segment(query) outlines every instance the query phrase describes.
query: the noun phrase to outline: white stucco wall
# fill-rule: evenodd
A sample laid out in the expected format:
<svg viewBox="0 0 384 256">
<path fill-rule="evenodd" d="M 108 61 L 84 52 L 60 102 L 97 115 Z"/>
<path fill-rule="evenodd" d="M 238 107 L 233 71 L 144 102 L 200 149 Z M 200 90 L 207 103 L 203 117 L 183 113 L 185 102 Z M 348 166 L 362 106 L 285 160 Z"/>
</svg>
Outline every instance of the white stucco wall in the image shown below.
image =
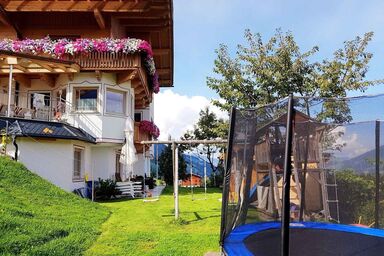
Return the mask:
<svg viewBox="0 0 384 256">
<path fill-rule="evenodd" d="M 137 154 L 138 158 L 138 160 L 133 166 L 135 175 L 140 176 L 144 176 L 144 171 L 148 177 L 150 173 L 150 159 L 148 158 L 144 158 L 143 154 Z"/>
<path fill-rule="evenodd" d="M 84 163 L 82 171 L 83 175 L 91 172 L 92 165 L 91 164 L 91 151 L 90 146 L 91 144 L 78 141 L 64 140 L 44 140 L 28 138 L 19 138 L 17 140 L 19 154 L 18 155 L 18 160 L 24 164 L 28 169 L 54 184 L 68 191 L 72 191 L 77 188 L 84 187 L 84 183 L 83 180 L 79 181 L 73 181 L 73 174 L 74 162 L 73 158 L 75 145 L 84 148 Z M 7 152 L 10 156 L 14 156 L 14 147 L 11 145 L 7 145 Z"/>
<path fill-rule="evenodd" d="M 121 149 L 122 145 L 119 147 L 113 146 L 95 145 L 97 146 L 93 146 L 91 150 L 92 156 L 94 175 L 95 180 L 98 180 L 98 178 L 105 179 L 115 179 L 116 163 L 116 150 Z"/>
<path fill-rule="evenodd" d="M 46 82 L 39 79 L 31 79 L 31 87 L 26 87 L 20 83 L 20 89 L 25 95 L 23 100 L 18 99 L 21 106 L 29 108 L 30 103 L 28 93 L 35 91 L 51 91 L 51 95 L 54 99 L 60 91 L 66 91 L 66 99 L 72 106 L 73 96 L 73 88 L 77 86 L 96 86 L 99 88 L 98 103 L 98 109 L 97 113 L 77 113 L 67 106 L 67 115 L 62 117 L 70 124 L 84 130 L 93 136 L 97 139 L 98 145 L 92 147 L 86 143 L 75 141 L 63 140 L 41 141 L 38 143 L 26 138 L 18 138 L 19 150 L 19 159 L 29 168 L 44 178 L 61 187 L 69 191 L 84 186 L 83 182 L 72 182 L 73 166 L 73 147 L 75 144 L 85 147 L 85 162 L 84 171 L 90 178 L 92 169 L 96 180 L 99 176 L 104 179 L 114 177 L 115 169 L 115 158 L 116 150 L 121 148 L 124 141 L 126 122 L 132 122 L 133 128 L 134 114 L 134 92 L 129 81 L 116 86 L 116 74 L 110 73 L 103 73 L 99 81 L 95 72 L 74 74 L 71 78 L 66 74 L 60 74 L 56 80 L 54 87 L 50 87 Z M 110 114 L 105 112 L 105 95 L 108 88 L 126 92 L 126 111 L 125 115 Z M 149 176 L 149 159 L 144 160 L 142 155 L 138 153 L 138 160 L 134 165 L 134 171 L 139 175 L 144 175 L 144 168 Z M 143 115 L 143 120 L 153 120 L 153 112 L 154 107 L 152 103 L 148 108 L 139 110 Z M 7 90 L 8 86 L 8 79 L 3 77 L 0 81 L 0 89 Z M 56 106 L 55 98 L 52 103 L 52 106 Z M 12 154 L 12 146 L 9 146 L 11 156 Z"/>
</svg>

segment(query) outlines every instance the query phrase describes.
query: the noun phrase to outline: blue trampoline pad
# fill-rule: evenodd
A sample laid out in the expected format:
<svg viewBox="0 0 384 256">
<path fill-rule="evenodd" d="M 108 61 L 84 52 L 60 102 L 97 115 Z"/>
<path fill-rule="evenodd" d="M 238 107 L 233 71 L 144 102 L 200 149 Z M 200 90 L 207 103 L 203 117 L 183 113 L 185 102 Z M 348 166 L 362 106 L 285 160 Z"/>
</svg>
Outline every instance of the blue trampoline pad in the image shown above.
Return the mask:
<svg viewBox="0 0 384 256">
<path fill-rule="evenodd" d="M 359 255 L 366 256 L 375 256 L 384 255 L 384 230 L 346 225 L 316 222 L 294 222 L 290 224 L 290 256 L 355 256 Z M 227 255 L 239 255 L 246 256 L 250 255 L 263 256 L 280 256 L 280 222 L 258 222 L 260 223 L 245 224 L 234 229 L 226 238 L 223 246 L 224 250 Z"/>
</svg>

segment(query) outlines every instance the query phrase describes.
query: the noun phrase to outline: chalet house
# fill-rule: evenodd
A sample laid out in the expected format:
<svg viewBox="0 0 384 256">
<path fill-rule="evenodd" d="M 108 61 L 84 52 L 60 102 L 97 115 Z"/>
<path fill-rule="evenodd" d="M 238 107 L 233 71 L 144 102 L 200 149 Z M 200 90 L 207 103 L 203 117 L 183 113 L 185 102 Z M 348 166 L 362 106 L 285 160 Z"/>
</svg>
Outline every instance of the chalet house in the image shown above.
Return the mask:
<svg viewBox="0 0 384 256">
<path fill-rule="evenodd" d="M 111 178 L 123 181 L 133 175 L 149 175 L 149 147 L 143 147 L 139 141 L 153 139 L 159 135 L 159 131 L 153 122 L 154 109 L 153 98 L 160 88 L 173 86 L 173 19 L 172 0 L 143 0 L 139 1 L 127 0 L 106 1 L 98 0 L 72 0 L 54 1 L 22 0 L 8 1 L 0 0 L 0 126 L 2 133 L 1 151 L 24 163 L 27 167 L 46 179 L 66 190 L 70 191 L 84 186 L 84 179 Z"/>
<path fill-rule="evenodd" d="M 182 180 L 180 185 L 183 187 L 200 187 L 202 183 L 202 177 L 199 175 L 195 174 L 189 175 L 188 173 L 188 176 L 183 180 Z"/>
</svg>

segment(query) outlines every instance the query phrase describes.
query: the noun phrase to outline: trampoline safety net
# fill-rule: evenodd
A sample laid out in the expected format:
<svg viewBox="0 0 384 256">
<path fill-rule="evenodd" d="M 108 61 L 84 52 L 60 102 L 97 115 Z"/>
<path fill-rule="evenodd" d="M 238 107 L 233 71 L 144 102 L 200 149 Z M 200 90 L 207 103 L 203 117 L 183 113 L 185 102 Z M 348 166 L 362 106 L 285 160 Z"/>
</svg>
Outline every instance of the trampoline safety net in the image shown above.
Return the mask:
<svg viewBox="0 0 384 256">
<path fill-rule="evenodd" d="M 384 251 L 378 254 L 357 253 L 351 246 L 350 252 L 345 248 L 339 248 L 342 244 L 327 234 L 322 235 L 323 230 L 331 230 L 352 243 L 353 239 L 350 235 L 363 233 L 371 238 L 384 236 L 380 229 L 384 227 L 384 203 L 382 193 L 384 186 L 383 166 L 384 161 L 384 111 L 384 95 L 336 99 L 294 97 L 293 101 L 294 109 L 292 117 L 291 172 L 289 201 L 290 217 L 290 250 L 298 255 L 384 255 Z M 231 117 L 231 128 L 229 140 L 227 167 L 224 180 L 223 209 L 221 231 L 221 243 L 228 255 L 234 252 L 227 244 L 242 243 L 242 255 L 280 255 L 280 224 L 282 213 L 283 180 L 287 126 L 288 99 L 284 99 L 279 102 L 254 109 L 233 109 Z M 294 235 L 298 230 L 306 231 L 300 237 Z M 321 243 L 323 236 L 329 236 L 329 241 Z M 369 247 L 370 242 L 361 242 L 363 247 Z M 383 245 L 376 243 L 376 253 Z M 304 250 L 313 250 L 303 254 Z M 362 237 L 356 240 L 365 241 Z M 359 247 L 355 250 L 366 250 Z"/>
</svg>

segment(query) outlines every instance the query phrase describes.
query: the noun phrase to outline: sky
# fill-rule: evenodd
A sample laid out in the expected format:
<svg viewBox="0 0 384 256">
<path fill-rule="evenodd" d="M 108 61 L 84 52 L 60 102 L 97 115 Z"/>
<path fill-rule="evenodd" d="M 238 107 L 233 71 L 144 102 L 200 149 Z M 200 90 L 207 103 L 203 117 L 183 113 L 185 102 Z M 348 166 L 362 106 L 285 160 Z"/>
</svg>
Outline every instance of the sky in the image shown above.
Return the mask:
<svg viewBox="0 0 384 256">
<path fill-rule="evenodd" d="M 332 52 L 341 47 L 344 41 L 353 39 L 358 35 L 362 36 L 365 32 L 374 31 L 374 37 L 367 49 L 373 54 L 367 79 L 380 79 L 384 77 L 382 70 L 384 59 L 384 1 L 376 0 L 363 1 L 359 0 L 324 0 L 320 1 L 300 0 L 270 0 L 266 1 L 254 0 L 174 0 L 174 87 L 170 89 L 162 89 L 160 93 L 155 96 L 155 121 L 162 131 L 161 138 L 167 138 L 169 133 L 175 138 L 180 136 L 196 122 L 200 109 L 208 105 L 211 98 L 218 98 L 215 92 L 206 87 L 206 78 L 213 75 L 214 60 L 216 56 L 215 51 L 221 44 L 226 44 L 233 55 L 236 51 L 236 45 L 244 43 L 244 30 L 248 28 L 254 33 L 260 32 L 264 40 L 269 39 L 274 33 L 276 29 L 280 28 L 284 31 L 291 31 L 302 51 L 306 51 L 315 46 L 319 46 L 318 59 L 332 58 Z M 384 85 L 366 90 L 366 94 L 384 93 Z M 221 116 L 226 116 L 216 108 L 214 112 Z M 350 93 L 352 97 L 359 93 Z"/>
</svg>

